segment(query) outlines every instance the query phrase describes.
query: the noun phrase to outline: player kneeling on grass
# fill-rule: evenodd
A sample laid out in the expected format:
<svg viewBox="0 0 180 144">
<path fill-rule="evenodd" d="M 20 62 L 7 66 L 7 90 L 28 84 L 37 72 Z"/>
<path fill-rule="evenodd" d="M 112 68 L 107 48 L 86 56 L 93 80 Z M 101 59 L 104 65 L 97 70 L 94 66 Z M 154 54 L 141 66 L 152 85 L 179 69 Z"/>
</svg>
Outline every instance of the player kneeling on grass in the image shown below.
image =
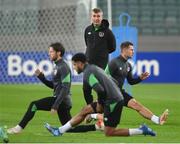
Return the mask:
<svg viewBox="0 0 180 144">
<path fill-rule="evenodd" d="M 160 117 L 157 116 L 146 107 L 143 105 L 129 94 L 123 89 L 123 85 L 126 78 L 128 82 L 128 83 L 132 85 L 137 84 L 149 77 L 149 73 L 147 72 L 142 73 L 139 77 L 133 77 L 132 71 L 132 67 L 128 60 L 129 59 L 133 57 L 134 51 L 133 43 L 129 42 L 130 41 L 126 41 L 121 44 L 120 49 L 121 53 L 120 56 L 117 57 L 111 60 L 108 64 L 105 70 L 106 73 L 111 76 L 117 81 L 119 89 L 120 89 L 122 94 L 124 98 L 124 106 L 125 106 L 134 110 L 135 110 L 141 115 L 145 118 L 150 120 L 154 123 L 157 124 L 162 125 L 166 122 L 168 115 L 168 109 L 166 109 Z M 87 124 L 89 122 L 93 119 L 101 119 L 104 117 L 100 114 L 90 114 L 86 119 Z M 87 93 L 86 95 L 86 99 L 91 101 L 93 100 L 92 95 Z"/>
<path fill-rule="evenodd" d="M 139 135 L 139 134 L 155 136 L 156 134 L 149 128 L 145 125 L 141 125 L 139 128 L 121 129 L 116 128 L 120 121 L 121 115 L 121 114 L 123 107 L 124 99 L 118 87 L 117 86 L 110 77 L 107 76 L 103 70 L 94 65 L 91 65 L 87 63 L 86 56 L 82 53 L 78 53 L 72 57 L 73 65 L 74 69 L 79 73 L 84 72 L 83 79 L 83 86 L 87 85 L 93 88 L 98 95 L 98 102 L 95 102 L 88 105 L 83 108 L 80 112 L 64 125 L 62 127 L 56 128 L 53 127 L 46 123 L 45 126 L 49 132 L 50 132 L 55 136 L 61 135 L 73 127 L 76 126 L 82 122 L 88 114 L 97 112 L 101 113 L 104 112 L 104 132 L 106 136 L 122 136 Z"/>
<path fill-rule="evenodd" d="M 53 114 L 58 114 L 59 120 L 60 121 L 62 125 L 69 121 L 71 117 L 70 111 L 72 106 L 71 99 L 70 91 L 71 83 L 71 72 L 69 67 L 65 61 L 64 62 L 63 56 L 65 52 L 65 49 L 61 43 L 54 43 L 49 46 L 49 54 L 50 60 L 54 62 L 55 66 L 53 69 L 52 77 L 52 81 L 47 80 L 42 72 L 38 69 L 35 71 L 35 75 L 47 86 L 52 89 L 54 89 L 53 94 L 53 96 L 44 98 L 31 102 L 24 116 L 18 125 L 7 130 L 8 134 L 16 134 L 22 132 L 22 130 L 26 127 L 28 123 L 34 116 L 36 112 L 40 110 L 45 111 L 49 111 Z M 82 125 L 68 131 L 69 132 L 79 132 L 94 131 L 98 129 L 99 128 L 97 124 L 95 125 Z"/>
</svg>

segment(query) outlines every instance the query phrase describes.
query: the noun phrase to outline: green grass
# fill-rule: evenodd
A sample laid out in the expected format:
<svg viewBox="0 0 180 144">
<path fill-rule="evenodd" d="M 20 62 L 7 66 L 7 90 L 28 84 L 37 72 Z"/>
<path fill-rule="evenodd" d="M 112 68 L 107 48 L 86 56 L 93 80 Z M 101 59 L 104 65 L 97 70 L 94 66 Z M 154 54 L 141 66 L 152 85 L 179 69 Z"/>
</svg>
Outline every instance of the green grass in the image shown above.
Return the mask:
<svg viewBox="0 0 180 144">
<path fill-rule="evenodd" d="M 150 109 L 156 114 L 159 115 L 167 108 L 170 110 L 170 113 L 168 121 L 165 125 L 161 126 L 153 124 L 152 122 L 145 119 L 138 114 L 134 111 L 126 108 L 125 107 L 122 114 L 121 123 L 117 126 L 120 128 L 131 128 L 138 127 L 141 123 L 146 123 L 158 133 L 156 137 L 145 136 L 119 137 L 105 137 L 103 132 L 96 131 L 98 132 L 76 133 L 67 133 L 60 137 L 54 137 L 45 130 L 43 126 L 44 121 L 54 125 L 59 125 L 58 119 L 57 115 L 51 115 L 50 112 L 37 112 L 34 118 L 22 133 L 17 135 L 9 135 L 10 142 L 14 142 L 18 143 L 25 142 L 31 143 L 36 142 L 47 142 L 54 143 L 52 142 L 61 143 L 63 142 L 68 143 L 163 143 L 168 142 L 173 143 L 180 142 L 180 136 L 179 138 L 180 130 L 180 85 L 176 84 L 142 84 L 133 87 L 133 94 L 137 100 L 138 100 Z M 0 85 L 0 125 L 6 125 L 9 127 L 15 126 L 20 120 L 24 114 L 30 102 L 44 97 L 51 96 L 51 90 L 42 85 Z M 75 115 L 85 104 L 85 102 L 82 94 L 82 90 L 81 86 L 74 85 L 72 88 L 73 106 L 72 111 L 72 115 Z"/>
</svg>

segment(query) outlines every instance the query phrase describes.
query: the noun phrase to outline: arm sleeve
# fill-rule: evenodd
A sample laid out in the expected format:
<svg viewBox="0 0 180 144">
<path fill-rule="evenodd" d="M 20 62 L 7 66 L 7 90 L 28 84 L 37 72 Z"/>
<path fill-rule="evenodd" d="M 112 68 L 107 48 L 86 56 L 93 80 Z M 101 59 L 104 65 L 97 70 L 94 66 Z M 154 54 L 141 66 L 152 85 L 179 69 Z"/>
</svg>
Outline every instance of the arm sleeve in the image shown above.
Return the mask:
<svg viewBox="0 0 180 144">
<path fill-rule="evenodd" d="M 60 81 L 59 83 L 55 90 L 56 97 L 57 97 L 52 107 L 54 109 L 58 109 L 59 105 L 60 105 L 64 98 L 64 97 L 68 96 L 68 95 L 70 91 L 71 81 L 71 77 L 70 72 L 67 68 L 63 67 L 57 70 L 60 71 L 57 73 L 60 73 L 60 79 L 61 83 Z"/>
<path fill-rule="evenodd" d="M 48 87 L 52 89 L 53 89 L 53 82 L 46 79 L 43 73 L 40 73 L 39 76 L 37 76 L 39 80 L 43 83 Z"/>
<path fill-rule="evenodd" d="M 109 53 L 113 53 L 111 52 L 115 51 L 116 47 L 116 42 L 115 37 L 111 30 L 109 30 L 108 35 L 108 49 Z"/>
<path fill-rule="evenodd" d="M 89 104 L 93 102 L 92 88 L 86 83 L 84 81 L 83 86 L 83 90 L 84 98 L 87 104 Z"/>
<path fill-rule="evenodd" d="M 129 73 L 128 71 L 127 80 L 130 85 L 132 85 L 137 84 L 141 82 L 142 80 L 141 81 L 140 77 L 134 78 L 132 74 L 132 67 L 129 63 L 130 69 Z"/>
<path fill-rule="evenodd" d="M 86 30 L 85 28 L 84 35 L 84 40 L 87 47 L 87 45 L 86 34 Z"/>
</svg>

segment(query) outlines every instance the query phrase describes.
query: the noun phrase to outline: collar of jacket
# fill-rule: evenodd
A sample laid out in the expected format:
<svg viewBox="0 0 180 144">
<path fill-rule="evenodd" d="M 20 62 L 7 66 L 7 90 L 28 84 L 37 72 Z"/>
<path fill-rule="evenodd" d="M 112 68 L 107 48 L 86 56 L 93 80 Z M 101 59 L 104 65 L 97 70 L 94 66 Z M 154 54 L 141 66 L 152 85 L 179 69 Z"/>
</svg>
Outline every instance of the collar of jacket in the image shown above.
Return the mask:
<svg viewBox="0 0 180 144">
<path fill-rule="evenodd" d="M 109 28 L 109 24 L 108 20 L 104 19 L 101 21 L 101 25 L 97 27 L 96 27 L 92 24 L 93 29 L 96 31 L 104 29 L 108 29 Z"/>
<path fill-rule="evenodd" d="M 62 58 L 56 61 L 53 62 L 56 64 L 57 66 L 57 64 L 62 62 L 64 60 Z"/>
<path fill-rule="evenodd" d="M 119 57 L 120 60 L 124 61 L 122 62 L 127 62 L 127 58 L 126 60 L 121 54 Z"/>
</svg>

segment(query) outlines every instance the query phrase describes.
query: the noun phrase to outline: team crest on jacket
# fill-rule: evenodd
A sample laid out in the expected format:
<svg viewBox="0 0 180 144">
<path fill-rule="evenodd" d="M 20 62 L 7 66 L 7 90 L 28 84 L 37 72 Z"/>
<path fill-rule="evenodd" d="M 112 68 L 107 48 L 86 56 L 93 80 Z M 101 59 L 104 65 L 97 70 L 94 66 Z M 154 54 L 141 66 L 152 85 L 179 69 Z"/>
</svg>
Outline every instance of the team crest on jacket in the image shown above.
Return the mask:
<svg viewBox="0 0 180 144">
<path fill-rule="evenodd" d="M 55 69 L 53 73 L 54 73 L 55 76 L 57 73 L 57 69 Z"/>
<path fill-rule="evenodd" d="M 99 32 L 99 37 L 104 37 L 104 32 Z"/>
</svg>

